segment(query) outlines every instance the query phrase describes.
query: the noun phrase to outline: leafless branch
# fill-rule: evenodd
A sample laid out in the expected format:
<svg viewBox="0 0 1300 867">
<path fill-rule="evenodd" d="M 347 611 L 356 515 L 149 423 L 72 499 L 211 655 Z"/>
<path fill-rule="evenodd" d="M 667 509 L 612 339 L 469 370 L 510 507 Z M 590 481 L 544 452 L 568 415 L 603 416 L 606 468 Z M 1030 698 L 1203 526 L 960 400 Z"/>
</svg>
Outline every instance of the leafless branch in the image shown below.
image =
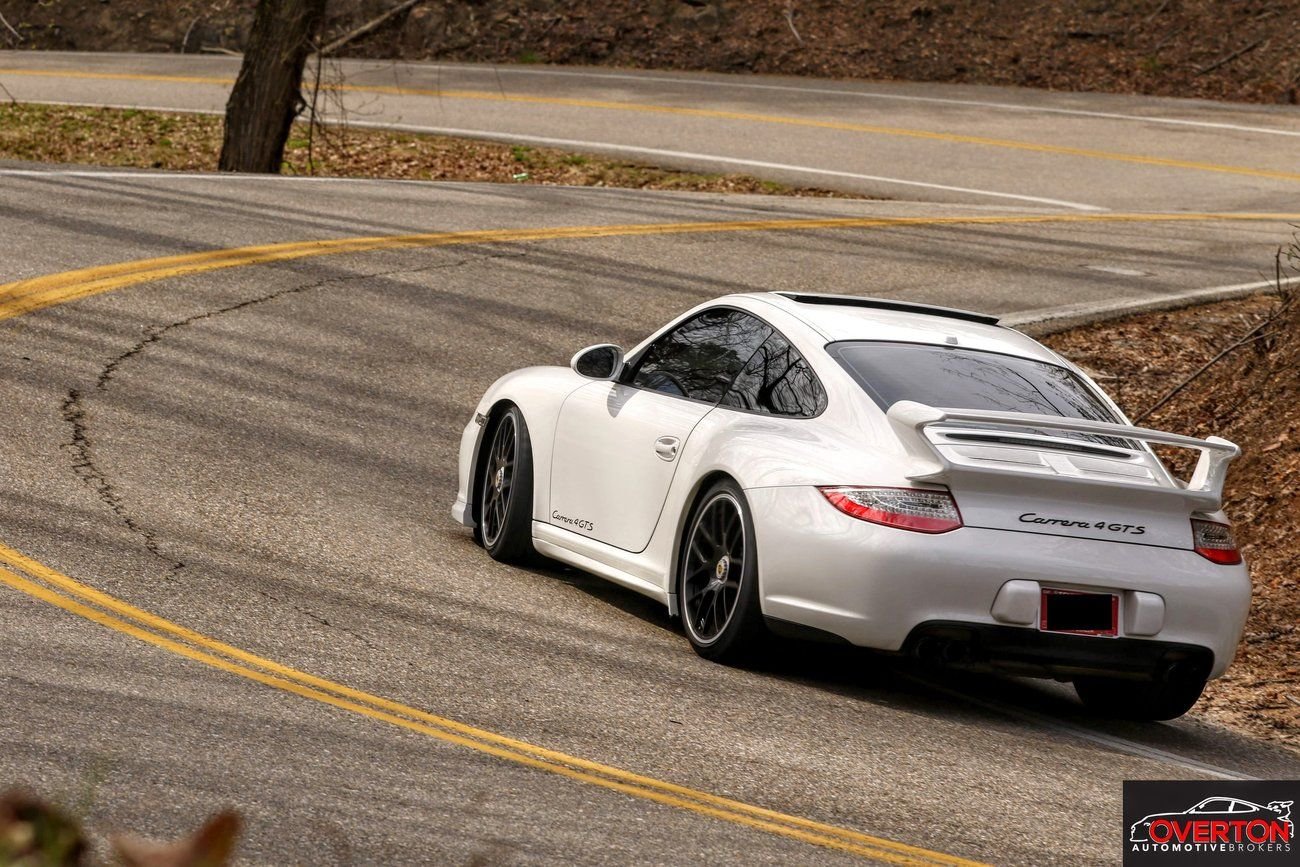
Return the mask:
<svg viewBox="0 0 1300 867">
<path fill-rule="evenodd" d="M 1257 326 L 1246 336 L 1238 340 L 1222 350 L 1193 373 L 1171 389 L 1154 404 L 1132 419 L 1135 426 L 1161 408 L 1221 360 L 1238 349 L 1254 342 L 1276 336 L 1276 332 L 1263 332 L 1259 330 L 1271 322 L 1271 318 Z"/>
<path fill-rule="evenodd" d="M 345 45 L 373 31 L 397 15 L 425 1 L 426 0 L 404 0 L 401 3 L 331 42 L 323 47 L 320 52 L 323 55 L 330 55 Z"/>
<path fill-rule="evenodd" d="M 15 40 L 19 43 L 22 43 L 26 40 L 22 36 L 7 20 L 1 12 L 0 15 L 0 22 L 8 32 L 12 34 Z"/>
<path fill-rule="evenodd" d="M 322 74 L 324 62 L 324 56 L 318 51 L 315 58 L 315 65 L 309 110 L 307 160 L 308 175 L 315 175 L 315 162 L 314 158 L 316 129 L 320 126 L 319 101 L 322 84 Z"/>
<path fill-rule="evenodd" d="M 190 38 L 197 24 L 203 19 L 203 15 L 201 14 L 194 18 L 188 27 L 183 37 L 180 47 L 180 52 L 183 54 L 187 52 Z"/>
<path fill-rule="evenodd" d="M 784 11 L 784 16 L 789 28 L 799 43 L 803 44 L 804 41 L 796 28 L 794 21 L 794 13 L 793 4 L 788 2 Z"/>
<path fill-rule="evenodd" d="M 1265 316 L 1238 339 L 1223 349 L 1199 368 L 1168 391 L 1152 405 L 1132 419 L 1134 425 L 1138 424 L 1168 403 L 1217 363 L 1235 351 L 1248 345 L 1264 343 L 1280 334 L 1279 330 L 1269 330 L 1291 307 L 1296 297 L 1294 289 L 1289 288 L 1297 278 L 1288 278 L 1283 276 L 1297 257 L 1297 244 L 1287 249 L 1279 248 L 1275 255 L 1274 289 L 1279 299 Z"/>
<path fill-rule="evenodd" d="M 1266 36 L 1258 39 L 1207 66 L 1198 69 L 1194 74 L 1197 76 L 1211 72 L 1238 58 L 1260 46 L 1267 42 L 1270 37 Z"/>
</svg>

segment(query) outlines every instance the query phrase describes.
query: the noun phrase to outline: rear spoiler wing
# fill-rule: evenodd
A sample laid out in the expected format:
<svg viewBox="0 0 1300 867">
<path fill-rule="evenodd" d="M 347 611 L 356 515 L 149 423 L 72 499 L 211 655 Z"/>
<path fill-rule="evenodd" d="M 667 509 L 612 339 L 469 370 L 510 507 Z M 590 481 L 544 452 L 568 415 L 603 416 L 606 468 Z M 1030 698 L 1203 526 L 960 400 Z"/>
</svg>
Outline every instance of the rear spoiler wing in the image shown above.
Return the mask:
<svg viewBox="0 0 1300 867">
<path fill-rule="evenodd" d="M 1172 488 L 1206 511 L 1217 511 L 1221 506 L 1228 465 L 1240 454 L 1240 448 L 1228 440 L 1213 436 L 1201 439 L 1134 426 L 1049 415 L 933 407 L 912 401 L 899 401 L 888 409 L 887 418 L 908 453 L 915 461 L 914 470 L 906 476 L 913 481 L 938 481 L 948 476 L 955 468 L 925 433 L 925 428 L 946 423 L 973 423 L 1098 435 L 1134 440 L 1150 444 L 1178 447 L 1200 451 L 1200 457 L 1185 487 Z M 1172 484 L 1178 482 L 1165 471 Z"/>
</svg>

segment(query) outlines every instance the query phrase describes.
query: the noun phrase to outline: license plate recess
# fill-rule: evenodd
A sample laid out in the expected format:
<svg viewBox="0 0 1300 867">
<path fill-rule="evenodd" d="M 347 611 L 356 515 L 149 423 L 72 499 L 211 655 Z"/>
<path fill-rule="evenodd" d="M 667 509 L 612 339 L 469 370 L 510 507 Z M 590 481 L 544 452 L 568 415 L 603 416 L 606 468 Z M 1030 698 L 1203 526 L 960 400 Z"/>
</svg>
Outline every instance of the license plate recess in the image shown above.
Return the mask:
<svg viewBox="0 0 1300 867">
<path fill-rule="evenodd" d="M 1048 632 L 1115 637 L 1118 633 L 1119 598 L 1117 594 L 1042 588 L 1039 630 Z"/>
</svg>

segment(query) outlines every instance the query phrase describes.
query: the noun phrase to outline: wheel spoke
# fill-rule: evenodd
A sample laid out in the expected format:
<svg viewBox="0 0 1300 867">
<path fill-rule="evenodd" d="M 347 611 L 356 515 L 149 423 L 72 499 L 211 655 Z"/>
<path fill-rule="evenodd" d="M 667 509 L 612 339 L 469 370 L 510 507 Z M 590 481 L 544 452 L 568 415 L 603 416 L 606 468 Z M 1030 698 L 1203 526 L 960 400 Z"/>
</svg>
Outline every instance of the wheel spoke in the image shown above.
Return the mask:
<svg viewBox="0 0 1300 867">
<path fill-rule="evenodd" d="M 713 565 L 707 562 L 701 562 L 687 573 L 687 583 L 695 583 L 694 579 L 709 572 L 714 568 Z M 708 583 L 707 580 L 703 583 Z"/>
<path fill-rule="evenodd" d="M 698 628 L 702 636 L 706 638 L 709 637 L 707 631 L 709 608 L 709 599 L 710 595 L 707 584 L 696 597 L 699 601 L 697 608 L 698 614 Z"/>
<path fill-rule="evenodd" d="M 715 540 L 715 544 L 724 551 L 729 550 L 728 539 L 725 528 L 726 510 L 720 503 L 712 511 L 712 534 Z"/>
<path fill-rule="evenodd" d="M 738 584 L 734 587 L 728 582 L 721 587 L 719 593 L 723 600 L 723 606 L 725 614 L 725 619 L 729 620 L 738 602 Z"/>
<path fill-rule="evenodd" d="M 709 552 L 702 548 L 700 534 L 697 533 L 692 539 L 691 544 L 691 554 L 697 557 L 701 562 L 706 564 L 709 559 Z"/>
<path fill-rule="evenodd" d="M 723 536 L 726 546 L 729 550 L 734 552 L 738 546 L 743 549 L 743 535 L 736 532 L 739 527 L 740 521 L 740 517 L 738 513 L 733 510 L 726 510 L 724 513 L 724 521 Z"/>
<path fill-rule="evenodd" d="M 693 587 L 689 580 L 685 586 L 683 605 L 688 607 L 704 593 L 707 586 L 702 587 L 697 584 Z"/>
</svg>

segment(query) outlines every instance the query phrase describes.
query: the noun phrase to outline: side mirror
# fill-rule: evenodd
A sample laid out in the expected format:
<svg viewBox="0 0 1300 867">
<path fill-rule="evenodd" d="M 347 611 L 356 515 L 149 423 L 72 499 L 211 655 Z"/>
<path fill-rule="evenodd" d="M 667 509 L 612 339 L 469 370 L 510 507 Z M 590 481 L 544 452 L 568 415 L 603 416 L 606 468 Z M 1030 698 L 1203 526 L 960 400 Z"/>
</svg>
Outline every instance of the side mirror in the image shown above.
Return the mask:
<svg viewBox="0 0 1300 867">
<path fill-rule="evenodd" d="M 613 380 L 620 374 L 623 365 L 624 355 L 622 348 L 612 344 L 599 344 L 581 350 L 572 357 L 570 364 L 571 368 L 580 375 L 595 380 Z"/>
</svg>

